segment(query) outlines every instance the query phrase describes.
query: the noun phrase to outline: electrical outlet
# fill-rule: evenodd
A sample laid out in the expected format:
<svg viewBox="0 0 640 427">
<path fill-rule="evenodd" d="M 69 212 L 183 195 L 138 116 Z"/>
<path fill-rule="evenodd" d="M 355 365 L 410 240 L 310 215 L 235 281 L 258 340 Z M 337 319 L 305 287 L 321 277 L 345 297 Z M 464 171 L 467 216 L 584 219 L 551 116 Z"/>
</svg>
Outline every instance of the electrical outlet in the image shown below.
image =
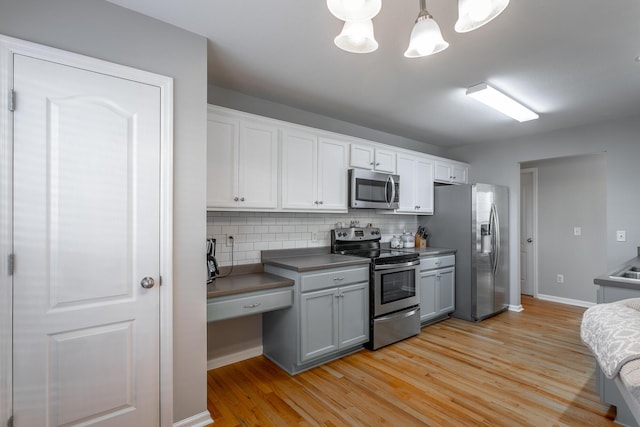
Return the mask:
<svg viewBox="0 0 640 427">
<path fill-rule="evenodd" d="M 574 227 L 574 236 L 581 236 L 581 227 Z"/>
<path fill-rule="evenodd" d="M 626 240 L 626 230 L 619 230 L 617 231 L 616 232 L 616 241 L 621 242 L 625 242 Z"/>
<path fill-rule="evenodd" d="M 234 237 L 231 235 L 227 235 L 225 241 L 226 239 L 226 246 L 229 247 L 233 246 L 234 242 Z"/>
<path fill-rule="evenodd" d="M 557 274 L 557 283 L 564 283 L 564 275 L 562 274 Z"/>
</svg>

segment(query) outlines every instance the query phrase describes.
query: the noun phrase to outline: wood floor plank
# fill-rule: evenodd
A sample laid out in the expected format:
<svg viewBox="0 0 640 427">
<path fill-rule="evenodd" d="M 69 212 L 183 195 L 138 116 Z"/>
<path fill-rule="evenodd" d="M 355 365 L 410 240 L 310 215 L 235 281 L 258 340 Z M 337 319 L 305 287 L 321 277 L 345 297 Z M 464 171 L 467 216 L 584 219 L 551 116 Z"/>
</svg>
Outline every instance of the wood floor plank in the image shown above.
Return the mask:
<svg viewBox="0 0 640 427">
<path fill-rule="evenodd" d="M 478 323 L 450 319 L 423 328 L 419 335 L 376 351 L 364 350 L 294 376 L 289 375 L 262 356 L 208 371 L 208 407 L 216 426 L 557 426 L 614 426 L 615 410 L 600 402 L 595 390 L 595 360 L 578 336 L 583 308 L 523 297 L 524 312 L 506 312 Z"/>
</svg>

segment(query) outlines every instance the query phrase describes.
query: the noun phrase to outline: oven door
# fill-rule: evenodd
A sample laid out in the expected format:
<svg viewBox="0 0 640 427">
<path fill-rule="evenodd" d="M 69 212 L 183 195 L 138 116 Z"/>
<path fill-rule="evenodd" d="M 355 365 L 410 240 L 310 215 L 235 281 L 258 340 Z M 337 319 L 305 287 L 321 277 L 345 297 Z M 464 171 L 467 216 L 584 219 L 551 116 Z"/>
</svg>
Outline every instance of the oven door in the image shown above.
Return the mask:
<svg viewBox="0 0 640 427">
<path fill-rule="evenodd" d="M 373 307 L 374 317 L 390 313 L 410 307 L 415 306 L 419 304 L 419 276 L 420 260 L 407 263 L 379 265 L 374 266 L 373 275 Z"/>
</svg>

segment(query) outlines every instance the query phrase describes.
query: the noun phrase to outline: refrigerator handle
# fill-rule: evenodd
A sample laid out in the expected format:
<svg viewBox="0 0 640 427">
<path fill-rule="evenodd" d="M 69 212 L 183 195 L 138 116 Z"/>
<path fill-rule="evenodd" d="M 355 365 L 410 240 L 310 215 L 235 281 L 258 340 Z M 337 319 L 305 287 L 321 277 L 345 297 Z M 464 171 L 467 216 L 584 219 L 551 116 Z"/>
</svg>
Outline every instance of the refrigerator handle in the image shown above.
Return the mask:
<svg viewBox="0 0 640 427">
<path fill-rule="evenodd" d="M 495 276 L 499 264 L 500 250 L 500 227 L 499 218 L 495 204 L 492 204 L 491 211 L 492 222 L 494 243 L 494 253 L 493 262 L 494 260 L 493 269 L 493 273 Z"/>
</svg>

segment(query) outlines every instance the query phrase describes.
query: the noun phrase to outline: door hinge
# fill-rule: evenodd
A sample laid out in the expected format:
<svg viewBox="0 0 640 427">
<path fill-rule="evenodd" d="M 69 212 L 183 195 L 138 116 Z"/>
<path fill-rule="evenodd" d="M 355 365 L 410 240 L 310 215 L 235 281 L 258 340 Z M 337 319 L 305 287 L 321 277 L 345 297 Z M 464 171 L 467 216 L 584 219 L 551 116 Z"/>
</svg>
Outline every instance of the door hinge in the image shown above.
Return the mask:
<svg viewBox="0 0 640 427">
<path fill-rule="evenodd" d="M 8 257 L 8 275 L 11 276 L 14 274 L 15 262 L 15 256 L 14 254 L 10 254 Z"/>
<path fill-rule="evenodd" d="M 162 286 L 163 284 L 162 276 L 159 276 L 159 286 Z"/>
<path fill-rule="evenodd" d="M 9 106 L 9 111 L 13 112 L 15 111 L 16 95 L 15 90 L 11 89 L 9 95 L 9 103 L 8 108 Z"/>
<path fill-rule="evenodd" d="M 7 427 L 13 427 L 14 423 L 14 416 L 12 415 L 7 421 Z"/>
</svg>

